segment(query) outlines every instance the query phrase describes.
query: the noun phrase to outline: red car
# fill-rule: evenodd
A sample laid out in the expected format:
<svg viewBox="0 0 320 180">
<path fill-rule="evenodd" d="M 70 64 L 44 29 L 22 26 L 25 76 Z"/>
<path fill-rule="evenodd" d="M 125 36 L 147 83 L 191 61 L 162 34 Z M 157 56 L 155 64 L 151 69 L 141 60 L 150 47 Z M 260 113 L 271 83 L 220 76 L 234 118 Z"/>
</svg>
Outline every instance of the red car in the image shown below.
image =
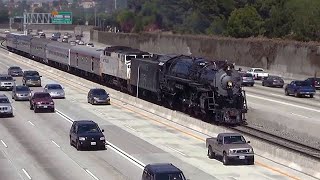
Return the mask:
<svg viewBox="0 0 320 180">
<path fill-rule="evenodd" d="M 34 110 L 35 114 L 36 113 L 41 109 L 42 110 L 50 110 L 51 112 L 55 112 L 55 108 L 53 99 L 52 98 L 49 93 L 45 92 L 35 92 L 31 98 L 30 99 L 30 110 Z"/>
</svg>

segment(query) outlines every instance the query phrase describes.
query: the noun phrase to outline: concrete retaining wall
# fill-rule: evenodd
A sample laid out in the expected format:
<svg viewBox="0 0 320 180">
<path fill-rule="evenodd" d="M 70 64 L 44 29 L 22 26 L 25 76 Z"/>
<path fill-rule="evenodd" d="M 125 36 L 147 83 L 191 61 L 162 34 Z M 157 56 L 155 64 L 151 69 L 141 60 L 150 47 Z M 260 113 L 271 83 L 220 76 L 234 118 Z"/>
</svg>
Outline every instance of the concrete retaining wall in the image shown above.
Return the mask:
<svg viewBox="0 0 320 180">
<path fill-rule="evenodd" d="M 14 60 L 27 63 L 33 66 L 50 72 L 58 76 L 62 76 L 66 78 L 75 80 L 79 83 L 83 83 L 87 86 L 105 88 L 110 94 L 112 99 L 116 99 L 126 103 L 140 108 L 164 118 L 163 121 L 172 121 L 194 130 L 208 135 L 209 136 L 215 136 L 219 133 L 224 132 L 231 132 L 227 129 L 222 127 L 212 125 L 191 117 L 185 114 L 168 109 L 148 102 L 112 89 L 108 88 L 102 86 L 67 73 L 27 59 L 14 54 L 11 54 L 12 57 L 17 57 L 12 60 Z M 315 177 L 320 178 L 319 170 L 320 168 L 320 162 L 312 158 L 308 157 L 302 155 L 260 140 L 254 137 L 246 136 L 247 139 L 251 141 L 251 145 L 252 145 L 255 151 L 256 156 L 259 156 L 265 159 L 269 159 L 283 165 L 310 175 Z M 146 106 L 149 109 L 145 109 Z"/>
<path fill-rule="evenodd" d="M 91 30 L 91 40 L 94 41 L 110 45 L 120 45 L 129 46 L 153 53 L 168 54 L 191 54 L 197 56 L 201 56 L 213 59 L 228 59 L 235 62 L 237 65 L 249 67 L 259 67 L 278 72 L 282 72 L 286 76 L 293 76 L 293 74 L 299 74 L 312 76 L 316 73 L 320 74 L 320 43 L 308 43 L 283 41 L 260 39 L 240 39 L 203 36 L 180 35 L 158 34 L 145 33 L 139 34 L 111 33 L 107 32 L 100 32 L 95 30 Z"/>
</svg>

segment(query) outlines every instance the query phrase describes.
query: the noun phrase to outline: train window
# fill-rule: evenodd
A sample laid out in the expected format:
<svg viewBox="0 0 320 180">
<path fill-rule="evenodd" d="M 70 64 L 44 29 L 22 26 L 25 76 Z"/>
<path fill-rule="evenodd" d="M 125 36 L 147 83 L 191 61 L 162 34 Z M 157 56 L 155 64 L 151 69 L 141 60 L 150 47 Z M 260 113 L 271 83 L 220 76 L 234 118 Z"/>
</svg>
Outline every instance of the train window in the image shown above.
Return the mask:
<svg viewBox="0 0 320 180">
<path fill-rule="evenodd" d="M 94 61 L 92 59 L 91 66 L 91 71 L 94 71 Z"/>
<path fill-rule="evenodd" d="M 79 62 L 77 57 L 76 62 L 76 66 L 78 67 Z"/>
</svg>

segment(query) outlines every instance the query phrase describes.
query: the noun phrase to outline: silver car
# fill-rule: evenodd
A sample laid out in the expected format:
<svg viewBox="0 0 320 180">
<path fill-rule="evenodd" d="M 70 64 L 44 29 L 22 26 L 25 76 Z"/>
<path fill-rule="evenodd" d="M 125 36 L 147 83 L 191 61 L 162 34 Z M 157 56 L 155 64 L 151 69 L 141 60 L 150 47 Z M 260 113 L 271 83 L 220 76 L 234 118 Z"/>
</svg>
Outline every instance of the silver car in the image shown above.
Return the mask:
<svg viewBox="0 0 320 180">
<path fill-rule="evenodd" d="M 23 84 L 29 86 L 36 86 L 41 87 L 41 76 L 26 76 L 24 79 Z"/>
<path fill-rule="evenodd" d="M 11 104 L 7 96 L 3 94 L 1 95 L 0 96 L 0 115 L 2 116 L 6 116 L 13 117 L 13 109 Z"/>
<path fill-rule="evenodd" d="M 48 92 L 52 98 L 65 98 L 65 94 L 64 89 L 60 84 L 47 84 L 44 88 L 44 92 Z"/>
<path fill-rule="evenodd" d="M 15 79 L 13 79 L 13 77 L 9 75 L 3 74 L 1 74 L 0 77 L 0 88 L 3 89 L 8 90 L 12 90 L 12 89 L 15 84 Z"/>
<path fill-rule="evenodd" d="M 12 99 L 14 99 L 16 101 L 20 100 L 25 101 L 30 99 L 31 95 L 31 91 L 29 87 L 27 86 L 21 85 L 17 85 L 19 86 L 14 86 L 12 92 Z"/>
</svg>

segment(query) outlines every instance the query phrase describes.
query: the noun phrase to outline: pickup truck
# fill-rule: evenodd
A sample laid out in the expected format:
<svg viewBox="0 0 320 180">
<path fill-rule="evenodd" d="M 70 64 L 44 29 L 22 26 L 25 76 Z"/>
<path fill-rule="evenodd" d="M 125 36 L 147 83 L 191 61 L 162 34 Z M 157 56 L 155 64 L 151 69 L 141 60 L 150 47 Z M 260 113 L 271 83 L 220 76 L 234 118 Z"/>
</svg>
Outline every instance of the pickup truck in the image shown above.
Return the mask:
<svg viewBox="0 0 320 180">
<path fill-rule="evenodd" d="M 265 70 L 261 68 L 252 68 L 248 70 L 247 73 L 252 74 L 252 76 L 255 77 L 253 78 L 257 80 L 267 78 L 269 75 L 269 73 L 265 72 Z"/>
<path fill-rule="evenodd" d="M 307 95 L 311 98 L 313 98 L 314 94 L 316 93 L 316 89 L 315 88 L 310 82 L 306 81 L 293 81 L 285 87 L 285 95 L 289 95 L 294 94 L 294 96 L 299 97 L 303 95 Z"/>
<path fill-rule="evenodd" d="M 232 161 L 244 161 L 249 165 L 253 165 L 254 163 L 254 155 L 253 148 L 249 145 L 250 141 L 246 142 L 245 138 L 240 134 L 236 133 L 222 133 L 218 134 L 217 138 L 211 137 L 213 138 L 207 138 L 206 141 L 206 146 L 208 149 L 208 154 L 207 154 L 210 159 L 221 157 L 222 157 L 222 161 L 224 165 L 228 165 Z"/>
</svg>

